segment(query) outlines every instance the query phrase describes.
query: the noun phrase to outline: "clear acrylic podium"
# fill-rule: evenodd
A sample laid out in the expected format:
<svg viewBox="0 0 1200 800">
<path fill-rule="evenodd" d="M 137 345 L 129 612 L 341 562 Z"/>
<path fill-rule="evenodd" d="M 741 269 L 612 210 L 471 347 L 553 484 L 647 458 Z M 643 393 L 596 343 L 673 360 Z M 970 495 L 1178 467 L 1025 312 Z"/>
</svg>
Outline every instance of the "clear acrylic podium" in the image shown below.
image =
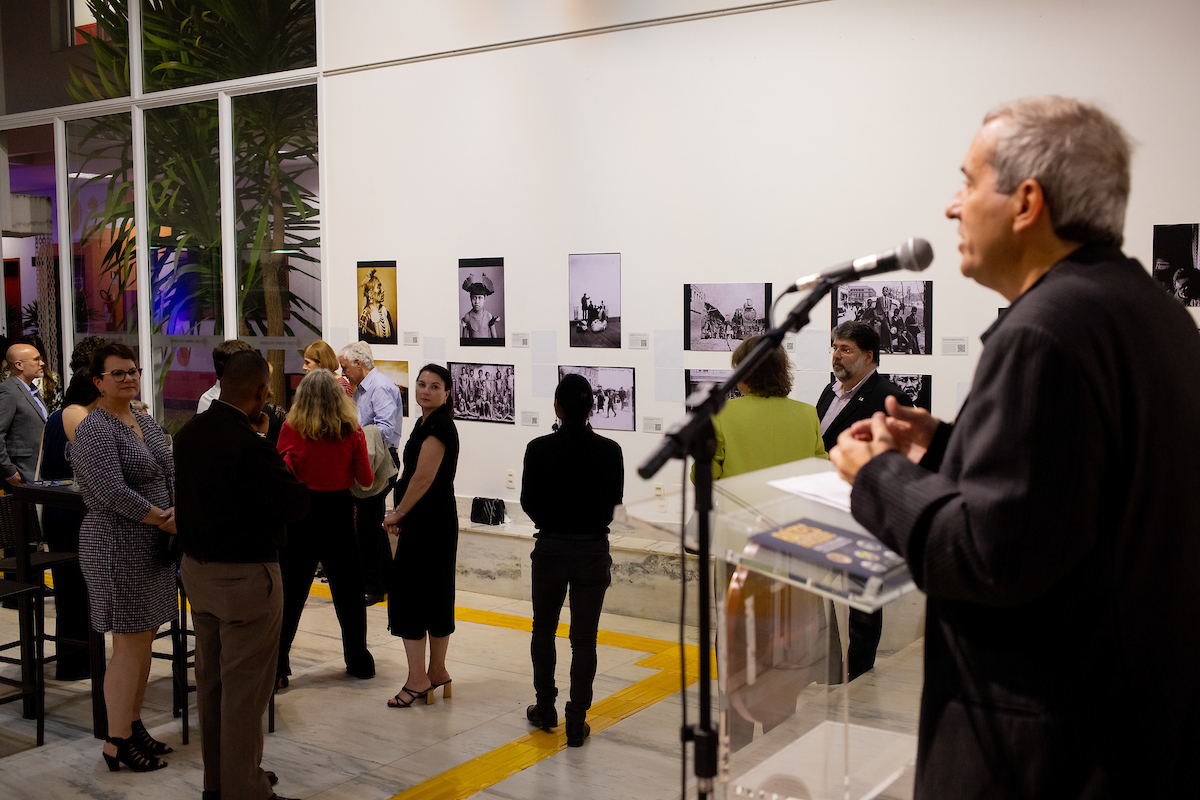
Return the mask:
<svg viewBox="0 0 1200 800">
<path fill-rule="evenodd" d="M 804 518 L 856 533 L 864 530 L 844 511 L 770 487 L 768 481 L 833 469 L 828 460 L 808 459 L 716 481 L 712 555 L 714 560 L 715 634 L 717 643 L 720 744 L 716 797 L 774 800 L 854 800 L 911 798 L 921 674 L 910 658 L 904 667 L 890 670 L 884 661 L 851 683 L 846 682 L 850 609 L 873 613 L 916 588 L 905 568 L 884 578 L 860 579 L 830 565 L 821 566 L 749 543 L 752 536 Z M 691 500 L 690 484 L 684 492 L 626 505 L 622 517 L 644 535 L 677 539 L 689 532 L 681 531 L 680 509 Z"/>
</svg>

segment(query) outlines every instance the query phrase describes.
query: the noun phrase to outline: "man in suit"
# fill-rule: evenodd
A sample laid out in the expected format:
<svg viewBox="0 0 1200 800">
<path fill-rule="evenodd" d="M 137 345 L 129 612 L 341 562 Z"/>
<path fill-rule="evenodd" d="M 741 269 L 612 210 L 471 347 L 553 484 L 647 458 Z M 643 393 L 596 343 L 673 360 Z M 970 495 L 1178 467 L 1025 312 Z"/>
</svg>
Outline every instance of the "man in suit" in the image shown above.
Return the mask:
<svg viewBox="0 0 1200 800">
<path fill-rule="evenodd" d="M 269 365 L 256 350 L 230 354 L 223 369 L 221 395 L 208 410 L 186 423 L 175 438 L 176 518 L 183 559 L 180 573 L 191 602 L 196 638 L 197 695 L 202 741 L 205 800 L 263 800 L 277 797 L 271 788 L 274 776 L 260 768 L 263 746 L 262 721 L 274 684 L 282 618 L 283 594 L 278 558 L 286 539 L 286 523 L 299 519 L 307 512 L 309 490 L 291 472 L 265 436 L 270 423 L 263 410 L 269 391 Z"/>
<path fill-rule="evenodd" d="M 874 328 L 865 322 L 847 321 L 837 326 L 832 333 L 831 366 L 836 380 L 824 389 L 816 405 L 826 453 L 836 444 L 838 435 L 859 420 L 868 419 L 876 412 L 883 411 L 886 397 L 894 397 L 903 405 L 912 405 L 911 401 L 904 392 L 877 372 L 879 364 L 880 337 Z M 873 668 L 882 632 L 882 610 L 869 614 L 853 608 L 850 613 L 850 643 L 847 664 L 848 678 L 852 680 Z"/>
<path fill-rule="evenodd" d="M 1006 297 L 1010 309 L 988 329 L 969 395 L 952 426 L 897 404 L 843 433 L 830 457 L 852 486 L 853 516 L 904 558 L 927 597 L 925 669 L 917 761 L 916 798 L 1057 798 L 1178 797 L 1195 795 L 1194 765 L 1200 760 L 1200 681 L 1200 594 L 1193 590 L 1200 558 L 1200 414 L 1200 342 L 1193 319 L 1121 248 L 1130 183 L 1130 142 L 1118 123 L 1090 104 L 1058 96 L 1019 100 L 991 111 L 971 144 L 962 168 L 966 180 L 945 213 L 958 222 L 962 274 Z"/>
<path fill-rule="evenodd" d="M 11 374 L 0 386 L 0 472 L 8 483 L 15 485 L 34 479 L 37 464 L 40 439 L 48 414 L 32 382 L 43 375 L 44 363 L 36 347 L 26 344 L 16 344 L 9 348 L 6 355 Z"/>
</svg>

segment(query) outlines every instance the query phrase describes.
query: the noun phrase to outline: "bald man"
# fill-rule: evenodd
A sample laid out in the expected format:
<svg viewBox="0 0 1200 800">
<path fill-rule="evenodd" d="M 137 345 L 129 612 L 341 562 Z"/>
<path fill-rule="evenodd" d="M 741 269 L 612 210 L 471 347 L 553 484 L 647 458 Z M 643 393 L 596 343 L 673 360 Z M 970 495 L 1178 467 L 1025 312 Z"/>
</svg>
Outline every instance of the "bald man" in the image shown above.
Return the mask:
<svg viewBox="0 0 1200 800">
<path fill-rule="evenodd" d="M 11 376 L 0 385 L 0 473 L 10 484 L 15 485 L 34 478 L 41 435 L 47 416 L 47 411 L 32 382 L 43 375 L 44 363 L 36 347 L 25 344 L 15 344 L 8 349 L 6 359 L 10 367 Z"/>
</svg>

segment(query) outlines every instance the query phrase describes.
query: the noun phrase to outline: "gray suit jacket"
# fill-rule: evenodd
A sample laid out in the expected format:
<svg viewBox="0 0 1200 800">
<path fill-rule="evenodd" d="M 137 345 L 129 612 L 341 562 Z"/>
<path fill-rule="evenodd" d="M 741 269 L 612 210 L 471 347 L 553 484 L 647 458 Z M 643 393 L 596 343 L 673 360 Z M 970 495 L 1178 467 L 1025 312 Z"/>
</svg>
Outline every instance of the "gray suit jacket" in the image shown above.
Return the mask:
<svg viewBox="0 0 1200 800">
<path fill-rule="evenodd" d="M 8 478 L 18 472 L 25 481 L 33 480 L 36 469 L 39 443 L 46 420 L 25 383 L 18 376 L 11 376 L 0 385 L 0 478 Z"/>
</svg>

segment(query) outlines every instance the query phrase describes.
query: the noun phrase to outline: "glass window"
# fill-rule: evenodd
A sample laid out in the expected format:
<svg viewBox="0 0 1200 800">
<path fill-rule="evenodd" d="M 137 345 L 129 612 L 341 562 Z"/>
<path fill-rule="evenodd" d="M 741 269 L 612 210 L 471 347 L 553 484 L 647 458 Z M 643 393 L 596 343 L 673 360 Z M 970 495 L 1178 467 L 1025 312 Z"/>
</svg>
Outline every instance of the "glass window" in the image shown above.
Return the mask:
<svg viewBox="0 0 1200 800">
<path fill-rule="evenodd" d="M 156 91 L 316 66 L 315 0 L 143 0 L 143 37 L 146 92 Z"/>
<path fill-rule="evenodd" d="M 232 101 L 238 214 L 237 233 L 239 261 L 238 335 L 265 351 L 273 372 L 272 393 L 276 403 L 286 405 L 300 377 L 303 347 L 321 335 L 319 206 L 317 112 L 315 85 L 238 97 Z"/>
<path fill-rule="evenodd" d="M 0 99 L 0 114 L 12 114 L 129 95 L 127 46 L 129 41 L 125 0 L 92 0 L 79 8 L 80 0 L 0 0 L 0 49 L 3 55 L 3 95 Z"/>
<path fill-rule="evenodd" d="M 218 161 L 218 114 L 216 100 L 146 110 L 147 196 L 149 231 L 153 348 L 148 379 L 156 382 L 157 417 L 172 433 L 194 414 L 200 395 L 213 384 L 211 348 L 223 338 L 220 200 Z"/>
</svg>

